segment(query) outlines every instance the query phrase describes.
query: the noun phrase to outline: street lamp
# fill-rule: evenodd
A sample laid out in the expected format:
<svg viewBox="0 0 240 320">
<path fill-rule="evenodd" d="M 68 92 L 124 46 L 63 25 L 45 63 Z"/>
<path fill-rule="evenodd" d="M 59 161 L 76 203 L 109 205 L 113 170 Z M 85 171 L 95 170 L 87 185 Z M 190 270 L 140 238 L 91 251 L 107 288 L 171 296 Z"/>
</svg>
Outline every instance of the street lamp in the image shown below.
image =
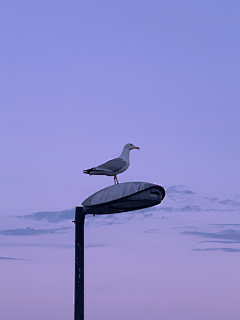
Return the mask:
<svg viewBox="0 0 240 320">
<path fill-rule="evenodd" d="M 144 182 L 128 182 L 111 186 L 103 189 L 93 194 L 82 202 L 82 206 L 76 207 L 75 216 L 75 293 L 74 316 L 74 320 L 84 320 L 84 223 L 86 214 L 100 215 L 103 214 L 109 214 L 132 211 L 141 209 L 157 205 L 161 203 L 165 196 L 165 192 L 164 188 L 158 185 Z"/>
</svg>

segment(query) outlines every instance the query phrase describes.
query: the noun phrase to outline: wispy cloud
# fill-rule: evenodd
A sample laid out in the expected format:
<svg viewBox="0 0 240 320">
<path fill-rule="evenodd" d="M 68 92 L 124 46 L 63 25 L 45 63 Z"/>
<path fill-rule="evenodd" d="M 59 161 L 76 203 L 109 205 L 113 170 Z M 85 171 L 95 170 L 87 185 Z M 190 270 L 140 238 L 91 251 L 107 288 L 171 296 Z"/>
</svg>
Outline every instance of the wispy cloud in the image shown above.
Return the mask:
<svg viewBox="0 0 240 320">
<path fill-rule="evenodd" d="M 85 244 L 85 248 L 100 248 L 107 247 L 107 244 L 99 243 L 88 243 L 90 244 Z"/>
<path fill-rule="evenodd" d="M 231 241 L 235 243 L 240 243 L 240 232 L 239 230 L 229 229 L 225 229 L 225 230 L 217 232 L 209 232 L 191 231 L 185 231 L 181 232 L 181 234 L 186 235 L 190 235 L 197 236 L 205 238 L 210 238 L 222 240 L 227 240 Z"/>
<path fill-rule="evenodd" d="M 227 205 L 240 206 L 240 202 L 235 201 L 228 199 L 220 201 L 219 200 L 219 204 L 223 205 Z"/>
<path fill-rule="evenodd" d="M 172 186 L 166 190 L 166 199 L 162 205 L 158 209 L 159 211 L 172 212 L 207 212 L 216 211 L 220 212 L 239 211 L 240 207 L 240 202 L 229 199 L 222 200 L 216 197 L 211 196 L 207 195 L 202 195 L 195 192 L 187 188 L 182 185 L 175 185 L 177 186 Z"/>
<path fill-rule="evenodd" d="M 168 207 L 162 206 L 158 208 L 158 211 L 164 211 L 169 213 L 178 212 L 212 212 L 223 212 L 236 211 L 236 209 L 230 208 L 223 209 L 219 208 L 212 208 L 214 207 L 205 208 L 198 205 L 184 205 L 186 206 L 173 207 L 175 206 Z"/>
<path fill-rule="evenodd" d="M 91 215 L 87 215 L 85 223 L 86 228 L 90 224 L 107 225 L 122 224 L 135 218 L 141 220 L 156 217 L 156 214 L 160 214 L 164 220 L 171 213 L 221 212 L 233 212 L 240 211 L 240 202 L 228 199 L 224 200 L 219 199 L 219 198 L 206 195 L 201 195 L 182 185 L 178 185 L 167 188 L 166 193 L 166 197 L 163 203 L 159 206 L 148 208 L 133 212 L 128 212 L 121 214 L 103 215 L 94 217 Z M 61 222 L 74 220 L 75 212 L 75 208 L 66 210 L 50 212 L 52 211 L 34 212 L 34 213 L 16 217 L 19 219 L 25 219 L 37 221 L 46 221 L 52 224 Z M 33 235 L 59 232 L 59 229 L 35 230 L 16 229 L 15 231 L 3 230 L 0 234 L 7 235 Z M 203 233 L 202 237 L 204 237 Z"/>
<path fill-rule="evenodd" d="M 176 186 L 172 186 L 167 189 L 167 193 L 170 194 L 182 194 L 193 195 L 196 193 L 191 190 L 187 189 L 184 189 L 186 188 L 182 185 L 178 185 Z"/>
<path fill-rule="evenodd" d="M 161 219 L 165 220 L 170 218 L 167 216 L 161 216 Z"/>
<path fill-rule="evenodd" d="M 11 236 L 34 236 L 50 234 L 61 233 L 65 232 L 68 229 L 72 229 L 70 228 L 62 228 L 44 229 L 34 229 L 30 227 L 26 227 L 28 228 L 24 228 L 8 229 L 0 231 L 0 235 Z"/>
<path fill-rule="evenodd" d="M 66 210 L 52 212 L 46 211 L 42 212 L 38 212 L 26 215 L 20 216 L 15 216 L 18 218 L 23 219 L 21 218 L 28 219 L 29 219 L 37 221 L 45 220 L 51 223 L 57 223 L 66 220 L 74 220 L 75 213 L 75 209 L 70 209 Z"/>
<path fill-rule="evenodd" d="M 25 259 L 14 258 L 8 257 L 0 257 L 0 260 L 27 260 Z"/>
<path fill-rule="evenodd" d="M 2 243 L 1 242 L 0 247 L 31 247 L 42 248 L 40 247 L 47 248 L 52 248 L 67 249 L 71 249 L 75 247 L 75 245 L 73 244 L 62 244 L 44 243 L 18 243 L 14 242 L 16 243 Z M 105 247 L 108 245 L 104 243 L 85 243 L 85 248 L 100 248 Z M 8 258 L 11 259 L 15 259 L 13 258 Z M 3 257 L 2 258 L 3 260 Z"/>
<path fill-rule="evenodd" d="M 222 200 L 216 197 L 206 195 L 202 195 L 182 185 L 178 185 L 167 188 L 166 193 L 166 197 L 160 206 L 143 209 L 138 211 L 115 215 L 110 215 L 98 217 L 91 219 L 92 215 L 87 215 L 86 226 L 91 223 L 95 223 L 109 225 L 124 223 L 128 220 L 135 218 L 141 219 L 145 219 L 153 217 L 155 213 L 161 213 L 167 215 L 171 213 L 212 212 L 231 212 L 240 211 L 240 202 L 228 199 Z M 64 221 L 74 220 L 75 212 L 75 208 L 66 210 L 50 212 L 50 211 L 37 212 L 21 216 L 16 217 L 20 219 L 27 219 L 37 221 L 42 221 L 44 220 L 50 223 L 58 223 Z"/>
<path fill-rule="evenodd" d="M 217 197 L 208 196 L 204 196 L 204 200 L 205 199 L 213 203 L 219 200 Z"/>
<path fill-rule="evenodd" d="M 228 240 L 204 240 L 206 241 L 201 241 L 198 243 L 221 243 L 224 244 L 222 243 L 226 244 L 237 243 L 239 242 Z"/>
<path fill-rule="evenodd" d="M 210 252 L 216 251 L 220 251 L 232 253 L 236 253 L 240 252 L 240 249 L 230 248 L 205 248 L 203 249 L 192 249 L 192 251 L 202 252 L 206 251 L 204 252 L 209 251 L 207 252 L 212 251 Z"/>
<path fill-rule="evenodd" d="M 157 234 L 160 232 L 160 229 L 154 228 L 156 229 L 153 228 L 151 229 L 143 230 L 142 233 L 146 233 Z"/>
<path fill-rule="evenodd" d="M 227 227 L 233 227 L 237 228 L 240 227 L 240 224 L 236 223 L 231 223 L 233 224 L 226 223 L 222 224 L 218 223 L 219 224 L 210 224 L 210 226 L 214 226 L 222 228 Z"/>
<path fill-rule="evenodd" d="M 67 249 L 70 248 L 74 248 L 74 244 L 70 245 L 66 244 L 61 244 L 43 243 L 21 243 L 17 242 L 19 243 L 1 243 L 0 246 L 3 247 L 31 247 L 42 248 L 40 247 L 49 248 L 63 248 Z"/>
</svg>

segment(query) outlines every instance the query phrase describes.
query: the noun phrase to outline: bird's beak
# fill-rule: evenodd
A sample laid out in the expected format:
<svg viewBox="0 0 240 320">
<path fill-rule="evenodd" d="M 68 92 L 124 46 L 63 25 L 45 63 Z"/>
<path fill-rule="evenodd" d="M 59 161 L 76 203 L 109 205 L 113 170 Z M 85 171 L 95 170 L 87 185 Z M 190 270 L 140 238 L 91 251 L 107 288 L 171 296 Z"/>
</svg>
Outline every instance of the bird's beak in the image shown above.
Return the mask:
<svg viewBox="0 0 240 320">
<path fill-rule="evenodd" d="M 140 149 L 140 148 L 135 146 L 134 149 Z"/>
</svg>

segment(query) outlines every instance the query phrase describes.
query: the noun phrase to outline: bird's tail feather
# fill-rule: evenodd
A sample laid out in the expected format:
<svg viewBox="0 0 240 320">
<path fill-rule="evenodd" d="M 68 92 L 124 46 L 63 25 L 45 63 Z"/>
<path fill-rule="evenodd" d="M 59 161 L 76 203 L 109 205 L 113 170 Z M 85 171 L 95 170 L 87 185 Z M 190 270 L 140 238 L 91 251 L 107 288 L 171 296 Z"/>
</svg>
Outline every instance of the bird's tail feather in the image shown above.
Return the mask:
<svg viewBox="0 0 240 320">
<path fill-rule="evenodd" d="M 83 170 L 83 173 L 88 174 L 90 174 L 93 169 L 92 167 L 91 169 L 89 169 Z"/>
</svg>

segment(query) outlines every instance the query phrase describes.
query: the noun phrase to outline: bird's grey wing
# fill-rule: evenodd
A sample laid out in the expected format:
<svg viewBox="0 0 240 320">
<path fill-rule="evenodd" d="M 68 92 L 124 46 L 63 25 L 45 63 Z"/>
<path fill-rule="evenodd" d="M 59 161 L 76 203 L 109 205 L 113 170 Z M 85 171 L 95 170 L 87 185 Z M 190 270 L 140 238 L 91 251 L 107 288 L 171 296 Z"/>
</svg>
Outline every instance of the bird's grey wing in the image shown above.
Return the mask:
<svg viewBox="0 0 240 320">
<path fill-rule="evenodd" d="M 123 168 L 126 164 L 126 160 L 125 162 L 122 158 L 115 158 L 117 159 L 113 159 L 106 162 L 101 165 L 98 166 L 94 169 L 98 169 L 105 170 L 113 172 L 117 172 Z"/>
</svg>

